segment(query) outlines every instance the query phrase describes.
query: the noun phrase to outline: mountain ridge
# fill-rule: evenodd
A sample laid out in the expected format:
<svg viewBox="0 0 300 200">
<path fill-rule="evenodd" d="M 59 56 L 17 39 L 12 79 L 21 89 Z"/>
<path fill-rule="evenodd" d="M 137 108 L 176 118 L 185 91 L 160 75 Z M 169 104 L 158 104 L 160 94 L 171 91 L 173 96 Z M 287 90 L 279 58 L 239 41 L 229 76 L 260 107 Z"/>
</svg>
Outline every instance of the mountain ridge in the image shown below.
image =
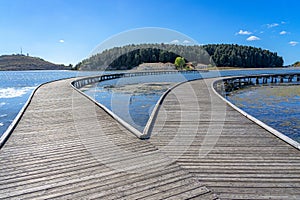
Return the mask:
<svg viewBox="0 0 300 200">
<path fill-rule="evenodd" d="M 1 55 L 0 58 L 0 71 L 13 71 L 34 70 L 70 70 L 72 66 L 68 66 L 55 64 L 38 57 L 33 57 L 20 54 L 13 55 L 15 54 L 11 55 Z"/>
</svg>

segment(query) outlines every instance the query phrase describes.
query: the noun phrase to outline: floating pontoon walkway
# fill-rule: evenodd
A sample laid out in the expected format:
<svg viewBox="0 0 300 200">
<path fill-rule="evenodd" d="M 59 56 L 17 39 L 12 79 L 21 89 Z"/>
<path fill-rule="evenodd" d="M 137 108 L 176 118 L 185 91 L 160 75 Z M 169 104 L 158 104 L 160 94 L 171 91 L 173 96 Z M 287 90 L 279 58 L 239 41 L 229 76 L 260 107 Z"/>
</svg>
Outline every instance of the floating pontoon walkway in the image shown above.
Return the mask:
<svg viewBox="0 0 300 200">
<path fill-rule="evenodd" d="M 174 159 L 178 165 L 191 173 L 197 180 L 205 185 L 215 193 L 222 199 L 300 199 L 300 151 L 275 136 L 248 119 L 228 105 L 212 91 L 211 84 L 217 79 L 207 79 L 186 83 L 177 87 L 167 96 L 159 113 L 150 141 L 167 156 Z"/>
<path fill-rule="evenodd" d="M 120 125 L 105 112 L 75 90 L 70 85 L 70 79 L 47 84 L 38 89 L 24 115 L 9 139 L 0 151 L 0 199 L 114 199 L 186 199 L 193 198 L 214 199 L 218 198 L 212 192 L 185 170 L 162 153 L 148 141 L 139 139 Z"/>
<path fill-rule="evenodd" d="M 151 138 L 147 140 L 140 140 L 120 125 L 109 115 L 85 97 L 70 87 L 71 80 L 59 81 L 47 84 L 38 89 L 26 111 L 12 134 L 0 152 L 0 199 L 188 199 L 300 199 L 300 152 L 296 149 L 246 118 L 230 107 L 212 91 L 211 84 L 214 79 L 207 79 L 190 82 L 180 85 L 170 92 L 164 101 L 158 114 Z"/>
</svg>

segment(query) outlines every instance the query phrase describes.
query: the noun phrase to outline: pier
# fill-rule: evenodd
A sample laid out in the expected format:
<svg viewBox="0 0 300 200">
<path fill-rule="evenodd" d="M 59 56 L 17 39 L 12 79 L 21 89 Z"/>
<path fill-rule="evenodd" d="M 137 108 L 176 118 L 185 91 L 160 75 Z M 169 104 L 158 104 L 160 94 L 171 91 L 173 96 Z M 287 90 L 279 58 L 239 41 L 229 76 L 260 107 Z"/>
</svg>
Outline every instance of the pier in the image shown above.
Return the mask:
<svg viewBox="0 0 300 200">
<path fill-rule="evenodd" d="M 156 75 L 175 74 L 187 74 L 203 72 L 207 72 L 207 70 L 190 70 L 186 71 L 186 70 L 181 71 L 175 70 L 171 70 L 173 71 L 139 71 L 127 73 L 109 74 L 96 76 L 94 77 L 90 77 L 82 78 L 73 82 L 74 87 L 78 88 L 78 89 L 90 84 L 97 83 L 101 81 L 110 80 L 120 78 L 126 78 L 140 76 Z"/>
<path fill-rule="evenodd" d="M 213 92 L 211 85 L 220 78 L 194 81 L 179 86 L 172 91 L 166 98 L 163 103 L 161 110 L 165 112 L 159 112 L 150 141 L 154 145 L 175 162 L 188 171 L 198 180 L 202 182 L 222 199 L 300 199 L 299 189 L 300 183 L 300 154 L 299 149 L 297 149 L 248 119 L 228 105 Z M 192 88 L 195 93 L 186 93 Z"/>
<path fill-rule="evenodd" d="M 272 84 L 293 83 L 300 83 L 300 74 L 296 73 L 292 74 L 276 74 L 256 75 L 247 76 L 235 77 L 225 78 L 214 82 L 214 86 L 220 94 L 221 93 L 226 92 L 230 92 L 234 90 L 240 89 L 247 86 L 263 84 Z"/>
<path fill-rule="evenodd" d="M 165 98 L 157 114 L 150 139 L 141 140 L 117 122 L 111 115 L 70 86 L 70 82 L 75 83 L 74 87 L 81 87 L 86 84 L 126 76 L 123 74 L 77 80 L 71 79 L 58 81 L 44 85 L 37 90 L 25 112 L 9 138 L 0 151 L 0 199 L 7 199 L 125 199 L 300 199 L 300 154 L 299 150 L 250 120 L 238 112 L 221 99 L 214 91 L 213 86 L 221 85 L 220 78 L 197 80 L 182 84 L 171 90 Z M 234 84 L 254 82 L 247 79 L 235 79 Z"/>
<path fill-rule="evenodd" d="M 102 109 L 73 89 L 70 84 L 74 80 L 65 80 L 44 85 L 38 89 L 22 118 L 8 140 L 0 151 L 0 199 L 109 199 L 186 199 L 191 198 L 216 199 L 217 196 L 185 170 L 162 153 L 148 140 L 140 140 L 118 123 Z"/>
</svg>

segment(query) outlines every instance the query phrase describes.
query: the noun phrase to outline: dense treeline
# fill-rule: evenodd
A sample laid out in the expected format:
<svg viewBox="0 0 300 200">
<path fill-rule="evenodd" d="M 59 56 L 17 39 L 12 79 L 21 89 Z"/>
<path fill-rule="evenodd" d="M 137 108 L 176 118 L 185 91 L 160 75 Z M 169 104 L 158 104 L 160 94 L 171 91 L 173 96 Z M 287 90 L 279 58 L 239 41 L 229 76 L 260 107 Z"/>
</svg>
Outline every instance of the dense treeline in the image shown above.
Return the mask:
<svg viewBox="0 0 300 200">
<path fill-rule="evenodd" d="M 111 49 L 103 51 L 102 53 L 94 55 L 89 58 L 84 60 L 75 66 L 84 70 L 108 69 L 112 70 L 119 69 L 130 69 L 143 63 L 151 63 L 160 62 L 165 63 L 169 62 L 174 63 L 175 59 L 179 56 L 183 56 L 187 60 L 194 63 L 199 63 L 208 64 L 210 63 L 208 54 L 204 49 L 199 46 L 189 46 L 189 47 L 181 45 L 159 44 L 147 44 L 135 45 L 134 44 L 121 47 L 115 47 Z"/>
<path fill-rule="evenodd" d="M 248 46 L 233 45 L 223 44 L 212 44 L 203 46 L 207 52 L 211 55 L 212 59 L 216 64 L 217 66 L 221 66 L 244 67 L 279 67 L 283 66 L 283 58 L 277 55 L 277 53 L 270 52 L 269 50 L 263 50 L 259 48 Z"/>
<path fill-rule="evenodd" d="M 176 57 L 180 56 L 185 58 L 186 62 L 190 62 L 194 65 L 209 65 L 221 67 L 221 66 L 242 67 L 278 67 L 283 65 L 283 61 L 282 57 L 277 56 L 277 53 L 270 52 L 269 50 L 261 50 L 263 49 L 249 46 L 245 46 L 226 44 L 211 44 L 202 46 L 196 45 L 192 46 L 168 44 L 148 44 L 132 45 L 134 44 L 125 46 L 113 48 L 102 52 L 102 53 L 94 55 L 89 58 L 84 60 L 76 65 L 76 69 L 87 70 L 91 70 L 108 69 L 112 70 L 125 69 L 130 69 L 144 63 L 151 63 L 160 62 L 165 63 L 169 62 L 174 63 Z"/>
</svg>

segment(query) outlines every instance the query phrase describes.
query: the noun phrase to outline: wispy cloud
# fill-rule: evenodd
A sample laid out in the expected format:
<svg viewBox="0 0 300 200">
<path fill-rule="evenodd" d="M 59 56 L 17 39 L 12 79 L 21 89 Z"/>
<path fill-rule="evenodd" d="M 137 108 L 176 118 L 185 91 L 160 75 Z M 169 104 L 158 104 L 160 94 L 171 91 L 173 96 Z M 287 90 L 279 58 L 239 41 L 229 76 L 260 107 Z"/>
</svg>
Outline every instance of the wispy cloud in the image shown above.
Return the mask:
<svg viewBox="0 0 300 200">
<path fill-rule="evenodd" d="M 238 35 L 249 35 L 253 33 L 248 31 L 242 30 L 241 30 L 235 34 Z"/>
<path fill-rule="evenodd" d="M 280 25 L 277 23 L 273 23 L 271 24 L 267 24 L 267 27 L 270 28 L 276 27 Z"/>
<path fill-rule="evenodd" d="M 247 38 L 247 41 L 255 41 L 260 40 L 260 38 L 256 36 L 251 36 Z"/>
<path fill-rule="evenodd" d="M 60 42 L 58 43 L 62 43 L 66 42 L 62 39 L 58 41 Z"/>
<path fill-rule="evenodd" d="M 286 31 L 282 31 L 278 34 L 282 35 L 286 35 L 288 33 Z"/>
<path fill-rule="evenodd" d="M 291 46 L 295 46 L 298 45 L 299 42 L 294 41 L 290 41 L 289 43 Z"/>
<path fill-rule="evenodd" d="M 186 44 L 188 44 L 192 42 L 188 40 L 184 40 L 183 43 Z"/>
<path fill-rule="evenodd" d="M 175 39 L 176 40 L 173 40 L 169 43 L 175 44 L 179 43 L 179 40 Z"/>
</svg>

